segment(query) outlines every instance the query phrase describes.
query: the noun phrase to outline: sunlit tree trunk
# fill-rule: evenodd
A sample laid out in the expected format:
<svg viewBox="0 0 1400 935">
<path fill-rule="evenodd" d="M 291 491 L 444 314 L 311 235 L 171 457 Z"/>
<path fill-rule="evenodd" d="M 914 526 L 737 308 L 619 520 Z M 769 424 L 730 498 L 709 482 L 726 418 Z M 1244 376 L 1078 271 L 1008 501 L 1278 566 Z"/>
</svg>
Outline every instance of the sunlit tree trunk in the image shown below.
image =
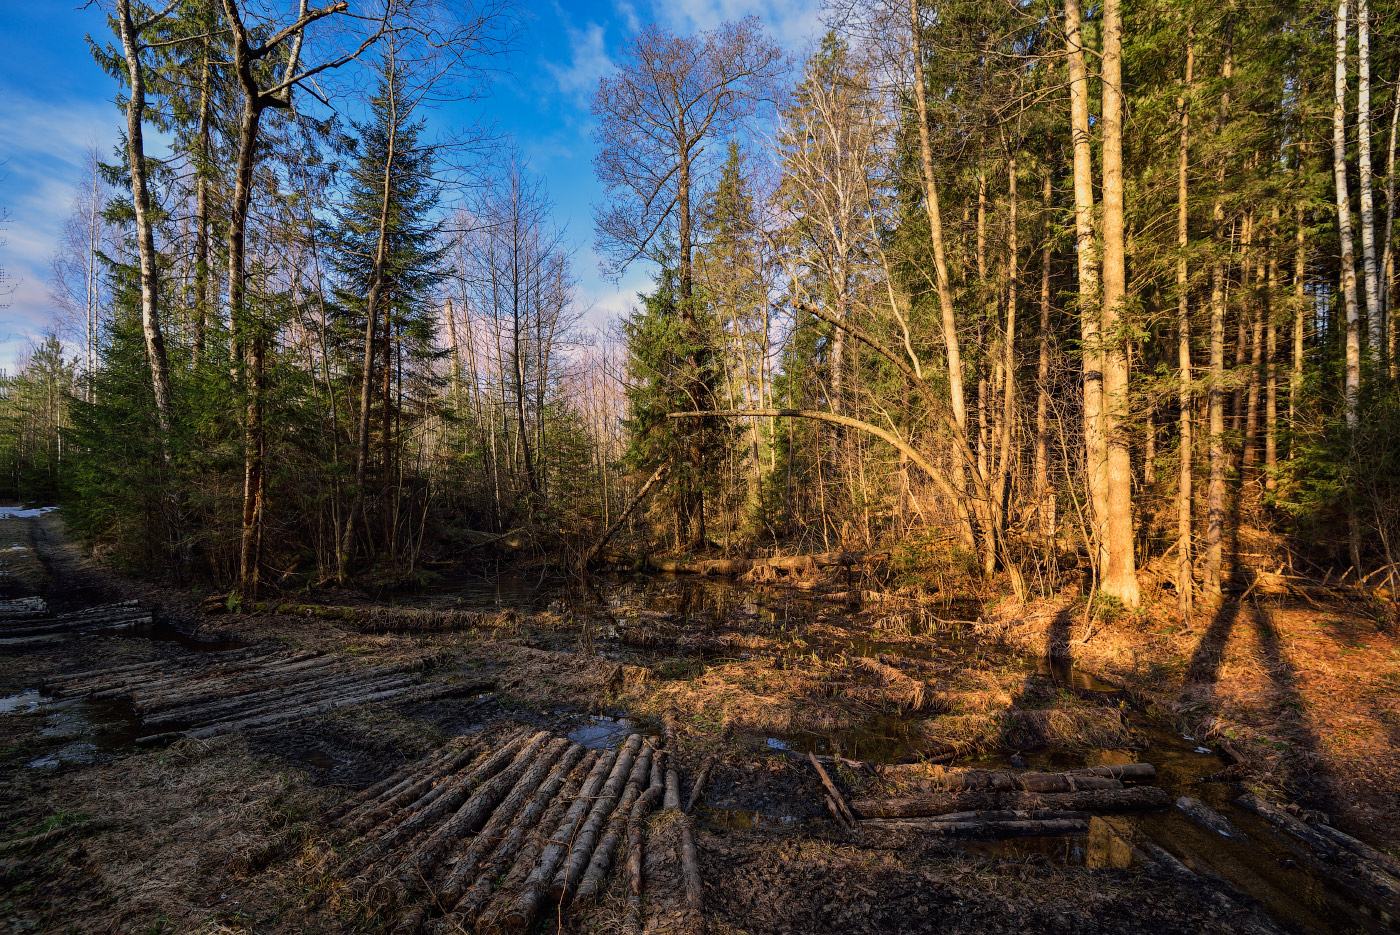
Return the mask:
<svg viewBox="0 0 1400 935">
<path fill-rule="evenodd" d="M 1177 239 L 1178 255 L 1176 263 L 1178 360 L 1179 370 L 1179 475 L 1177 501 L 1177 554 L 1176 582 L 1179 610 L 1183 619 L 1189 619 L 1193 601 L 1192 550 L 1193 424 L 1192 411 L 1193 407 L 1189 273 L 1186 252 L 1189 242 L 1188 184 L 1190 95 L 1192 89 L 1194 62 L 1194 23 L 1188 24 L 1185 73 L 1182 92 L 1178 99 L 1180 114 L 1177 203 Z"/>
<path fill-rule="evenodd" d="M 1118 0 L 1105 0 L 1103 7 L 1102 93 L 1103 97 L 1103 306 L 1102 316 L 1104 437 L 1107 445 L 1107 513 L 1105 525 L 1108 563 L 1102 575 L 1101 588 L 1106 595 L 1116 597 L 1127 607 L 1136 607 L 1140 599 L 1135 560 L 1135 528 L 1133 519 L 1128 390 L 1129 368 L 1126 340 L 1117 332 L 1126 299 L 1124 188 L 1122 156 L 1122 26 Z"/>
<path fill-rule="evenodd" d="M 1225 479 L 1227 463 L 1224 410 L 1225 300 L 1225 220 L 1223 198 L 1226 156 L 1222 153 L 1217 156 L 1217 192 L 1212 211 L 1212 245 L 1210 307 L 1210 383 L 1207 391 L 1209 471 L 1205 538 L 1204 591 L 1217 598 L 1222 589 L 1223 534 L 1225 519 Z M 1217 134 L 1224 132 L 1229 113 L 1230 85 L 1233 69 L 1232 24 L 1227 24 L 1226 45 L 1222 67 L 1223 85 L 1216 124 Z"/>
<path fill-rule="evenodd" d="M 1099 279 L 1095 242 L 1092 150 L 1089 120 L 1089 93 L 1084 51 L 1079 0 L 1065 0 L 1065 25 L 1068 56 L 1070 111 L 1073 157 L 1073 178 L 1078 276 L 1078 309 L 1081 326 L 1086 480 L 1089 496 L 1092 542 L 1087 544 L 1096 556 L 1095 564 L 1101 577 L 1108 572 L 1107 525 L 1108 510 L 1107 467 L 1107 449 L 1102 416 L 1103 367 L 1098 305 Z"/>
</svg>

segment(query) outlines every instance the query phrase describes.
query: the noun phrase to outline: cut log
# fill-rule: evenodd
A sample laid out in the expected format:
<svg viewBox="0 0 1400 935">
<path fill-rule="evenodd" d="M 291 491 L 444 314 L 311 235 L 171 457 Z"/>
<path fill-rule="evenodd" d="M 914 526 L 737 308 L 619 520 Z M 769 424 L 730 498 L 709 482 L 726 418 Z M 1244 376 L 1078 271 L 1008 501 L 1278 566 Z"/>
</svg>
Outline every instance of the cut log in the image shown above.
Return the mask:
<svg viewBox="0 0 1400 935">
<path fill-rule="evenodd" d="M 434 901 L 445 911 L 449 911 L 457 904 L 467 884 L 474 880 L 481 865 L 489 860 L 498 861 L 507 856 L 513 857 L 513 849 L 503 847 L 513 834 L 517 840 L 521 840 L 543 812 L 587 751 L 584 747 L 561 738 L 551 743 L 560 743 L 564 749 L 545 775 L 539 768 L 544 758 L 539 759 L 507 799 L 498 808 L 490 820 L 462 854 L 457 857 L 448 876 L 433 892 Z M 427 912 L 427 906 L 421 906 L 414 910 L 418 915 L 418 921 L 410 927 L 399 926 L 407 932 L 416 932 Z"/>
<path fill-rule="evenodd" d="M 185 735 L 195 739 L 204 739 L 234 730 L 282 722 L 368 702 L 397 698 L 401 701 L 425 701 L 443 697 L 482 691 L 494 687 L 494 682 L 483 681 L 452 684 L 441 684 L 435 687 L 426 687 L 418 691 L 402 688 L 342 698 L 244 720 L 224 722 L 189 732 Z"/>
<path fill-rule="evenodd" d="M 1400 879 L 1400 861 L 1390 855 L 1375 849 L 1361 841 L 1327 824 L 1319 823 L 1311 826 L 1319 834 L 1336 844 L 1367 860 L 1374 862 L 1386 873 Z"/>
<path fill-rule="evenodd" d="M 901 820 L 879 819 L 861 822 L 861 828 L 891 831 L 917 831 L 924 834 L 950 836 L 997 838 L 1032 836 L 1045 836 L 1088 833 L 1088 822 L 1082 819 L 1061 818 L 1063 819 L 982 821 L 978 820 L 950 821 L 936 821 L 928 819 L 905 819 Z"/>
<path fill-rule="evenodd" d="M 1248 840 L 1247 836 L 1237 828 L 1225 817 L 1197 798 L 1182 795 L 1176 801 L 1176 807 L 1199 824 L 1221 835 L 1243 842 Z"/>
<path fill-rule="evenodd" d="M 369 837 L 374 838 L 346 860 L 340 874 L 347 875 L 357 869 L 370 867 L 400 845 L 405 844 L 444 813 L 459 806 L 475 787 L 504 768 L 533 737 L 521 732 L 504 745 L 475 763 L 468 772 L 450 778 L 431 789 L 410 808 L 411 815 L 381 832 L 376 828 Z M 369 885 L 370 880 L 358 881 L 360 891 Z"/>
<path fill-rule="evenodd" d="M 680 795 L 679 775 L 675 760 L 678 750 L 678 746 L 674 721 L 674 714 L 668 710 L 663 717 L 663 732 L 669 757 L 665 776 L 664 809 L 679 809 L 681 804 Z"/>
<path fill-rule="evenodd" d="M 989 821 L 1029 821 L 1071 819 L 1087 820 L 1091 817 L 1089 812 L 1053 810 L 1055 809 L 999 809 L 1001 810 L 964 811 L 935 816 L 919 820 L 928 822 Z"/>
<path fill-rule="evenodd" d="M 351 833 L 360 834 L 382 823 L 398 810 L 415 802 L 430 791 L 441 778 L 455 773 L 474 761 L 482 761 L 490 752 L 482 750 L 480 746 L 473 744 L 439 758 L 435 758 L 422 769 L 406 779 L 402 788 L 396 787 L 379 802 L 356 814 L 348 816 L 340 823 Z M 500 743 L 507 744 L 519 737 L 526 729 L 520 727 L 500 739 Z"/>
<path fill-rule="evenodd" d="M 435 762 L 446 757 L 450 749 L 465 742 L 465 738 L 460 737 L 426 757 L 418 759 L 405 764 L 388 776 L 347 797 L 326 812 L 322 820 L 330 824 L 339 825 L 344 817 L 376 801 L 384 795 L 390 794 L 418 771 L 429 767 Z"/>
<path fill-rule="evenodd" d="M 420 882 L 428 879 L 449 846 L 463 837 L 481 829 L 501 801 L 513 793 L 521 799 L 529 793 L 550 768 L 569 742 L 564 738 L 551 739 L 547 732 L 540 732 L 519 752 L 509 766 L 477 787 L 450 818 L 430 834 L 403 863 L 388 893 L 381 893 L 381 902 L 392 896 L 394 890 L 415 891 Z M 527 774 L 535 777 L 527 790 L 522 780 Z"/>
<path fill-rule="evenodd" d="M 640 735 L 634 734 L 620 751 L 602 756 L 590 778 L 541 853 L 538 864 L 526 879 L 520 891 L 500 918 L 498 924 L 501 929 L 511 932 L 523 932 L 533 923 L 539 907 L 557 870 L 567 854 L 592 805 L 594 797 L 606 788 L 619 788 L 625 778 L 635 752 L 641 741 Z M 629 750 L 632 756 L 624 756 Z"/>
<path fill-rule="evenodd" d="M 655 750 L 649 743 L 643 747 L 616 808 L 609 819 L 606 831 L 594 849 L 587 866 L 584 870 L 574 896 L 575 902 L 586 903 L 595 898 L 600 891 L 610 869 L 614 853 L 626 832 L 626 825 L 631 808 L 642 794 L 650 779 L 650 766 Z"/>
<path fill-rule="evenodd" d="M 633 734 L 620 754 L 612 776 L 599 794 L 577 834 L 568 855 L 556 873 L 550 888 L 551 899 L 560 904 L 567 902 L 591 862 L 596 845 L 605 825 L 610 821 L 627 790 L 636 789 L 649 776 L 650 748 L 636 752 L 641 745 L 641 735 Z"/>
<path fill-rule="evenodd" d="M 626 910 L 624 916 L 623 931 L 627 933 L 641 933 L 642 924 L 642 901 L 644 889 L 643 867 L 646 817 L 661 800 L 664 793 L 664 783 L 657 781 L 655 764 L 658 757 L 653 757 L 653 782 L 633 806 L 628 822 L 628 855 L 627 864 L 628 884 Z"/>
<path fill-rule="evenodd" d="M 601 755 L 562 818 L 552 829 L 545 829 L 548 835 L 539 853 L 538 860 L 518 887 L 507 892 L 504 887 L 498 903 L 493 905 L 489 920 L 478 926 L 481 930 L 519 932 L 532 924 L 548 885 L 552 879 L 591 803 L 592 798 L 608 779 L 619 758 L 615 750 Z"/>
<path fill-rule="evenodd" d="M 440 899 L 453 910 L 445 921 L 447 931 L 462 931 L 473 923 L 490 898 L 498 878 L 506 873 L 501 892 L 508 894 L 516 888 L 534 867 L 539 854 L 547 844 L 549 832 L 556 828 L 600 759 L 599 751 L 587 751 L 581 760 L 567 774 L 555 772 L 545 783 L 517 822 L 505 836 L 485 863 L 472 883 L 454 904 L 445 890 Z M 449 890 L 457 875 L 454 870 L 454 879 L 449 880 Z M 470 878 L 463 872 L 462 881 Z"/>
<path fill-rule="evenodd" d="M 689 814 L 697 803 L 703 801 L 703 790 L 715 760 L 715 756 L 711 754 L 703 763 L 692 786 L 691 791 L 684 808 L 685 813 Z"/>
<path fill-rule="evenodd" d="M 903 798 L 859 799 L 850 802 L 850 808 L 859 819 L 927 817 L 962 811 L 997 809 L 1051 809 L 1105 813 L 1166 808 L 1172 801 L 1161 788 L 1149 787 L 1054 793 L 1034 793 L 1016 790 L 1000 790 L 943 792 Z"/>
</svg>

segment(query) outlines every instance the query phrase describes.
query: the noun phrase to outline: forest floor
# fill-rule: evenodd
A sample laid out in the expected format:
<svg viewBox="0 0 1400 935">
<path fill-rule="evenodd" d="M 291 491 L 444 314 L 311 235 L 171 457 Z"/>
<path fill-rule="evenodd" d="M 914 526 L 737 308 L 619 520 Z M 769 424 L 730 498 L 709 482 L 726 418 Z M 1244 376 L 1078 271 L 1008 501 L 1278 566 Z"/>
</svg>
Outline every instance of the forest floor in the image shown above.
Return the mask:
<svg viewBox="0 0 1400 935">
<path fill-rule="evenodd" d="M 684 793 L 710 760 L 709 780 L 692 815 L 708 932 L 1164 932 L 1387 931 L 1393 917 L 1368 913 L 1292 858 L 1267 825 L 1230 804 L 1242 790 L 1329 814 L 1341 828 L 1393 853 L 1400 841 L 1393 819 L 1400 790 L 1400 638 L 1358 610 L 1232 602 L 1188 628 L 1149 613 L 1085 627 L 1074 605 L 1049 604 L 979 613 L 896 603 L 853 608 L 811 600 L 800 592 L 671 578 L 621 582 L 587 605 L 541 596 L 483 600 L 471 589 L 393 607 L 342 594 L 334 606 L 285 603 L 245 615 L 203 613 L 197 595 L 145 586 L 92 566 L 66 538 L 55 515 L 0 519 L 0 549 L 10 544 L 0 598 L 43 597 L 56 612 L 133 598 L 157 609 L 151 628 L 2 647 L 0 684 L 0 932 L 390 932 L 405 909 L 363 902 L 335 873 L 348 838 L 323 818 L 340 801 L 454 738 L 522 725 L 598 748 L 673 718 Z M 895 829 L 846 829 L 830 819 L 807 751 L 878 764 L 933 760 L 960 766 L 1065 768 L 1152 761 L 1167 792 L 1204 798 L 1244 830 L 1243 840 L 1223 840 L 1175 812 L 1097 823 L 1086 836 L 967 842 Z M 140 748 L 141 717 L 119 703 L 50 704 L 35 690 L 54 675 L 157 660 L 183 665 L 254 643 L 373 664 L 430 661 L 446 678 L 491 678 L 495 694 L 469 702 L 455 697 L 359 704 L 249 730 Z M 653 818 L 646 871 L 648 932 L 683 929 L 673 809 Z M 619 932 L 627 884 L 616 873 L 597 903 L 537 920 L 535 930 Z M 832 773 L 848 798 L 920 791 L 939 770 L 893 774 L 845 767 L 836 759 Z M 1153 840 L 1192 869 L 1141 863 L 1114 842 Z"/>
</svg>

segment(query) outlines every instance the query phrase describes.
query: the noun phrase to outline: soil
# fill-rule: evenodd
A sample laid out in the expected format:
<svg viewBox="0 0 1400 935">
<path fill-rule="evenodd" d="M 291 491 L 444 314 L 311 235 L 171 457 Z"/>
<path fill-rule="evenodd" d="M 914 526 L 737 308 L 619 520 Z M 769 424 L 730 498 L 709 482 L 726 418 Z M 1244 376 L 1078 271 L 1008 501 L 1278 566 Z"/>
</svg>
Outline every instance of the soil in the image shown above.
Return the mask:
<svg viewBox="0 0 1400 935">
<path fill-rule="evenodd" d="M 1323 612 L 1251 602 L 1184 629 L 1144 615 L 1096 625 L 1087 641 L 1062 604 L 1001 611 L 975 623 L 945 623 L 918 605 L 857 608 L 815 602 L 781 589 L 667 579 L 613 581 L 602 604 L 496 591 L 495 606 L 513 611 L 437 633 L 362 633 L 351 616 L 304 613 L 207 614 L 197 593 L 151 587 L 102 571 L 66 540 L 58 514 L 0 521 L 17 545 L 2 599 L 37 594 L 63 610 L 134 597 L 157 610 L 149 632 L 109 634 L 10 648 L 0 657 L 0 696 L 20 697 L 0 719 L 0 930 L 11 932 L 384 932 L 394 922 L 356 903 L 325 873 L 347 841 L 320 817 L 338 802 L 456 736 L 512 723 L 547 729 L 592 746 L 614 745 L 630 731 L 658 732 L 663 713 L 676 715 L 684 798 L 704 758 L 716 760 L 693 820 L 704 886 L 704 928 L 712 933 L 825 932 L 1170 932 L 1385 931 L 1388 923 L 1360 912 L 1293 865 L 1263 823 L 1230 811 L 1252 845 L 1215 843 L 1176 814 L 1117 820 L 1076 837 L 973 844 L 900 832 L 846 831 L 829 819 L 807 751 L 885 764 L 951 756 L 958 765 L 1069 766 L 1154 761 L 1169 793 L 1197 795 L 1223 810 L 1240 790 L 1258 791 L 1336 815 L 1339 825 L 1381 848 L 1394 848 L 1396 792 L 1400 643 L 1363 614 L 1339 605 Z M 496 680 L 494 695 L 347 708 L 268 730 L 143 750 L 132 743 L 140 727 L 121 706 L 43 704 L 32 692 L 49 675 L 266 642 L 388 660 L 433 656 L 441 669 Z M 675 812 L 652 818 L 646 854 L 647 932 L 685 928 Z M 624 913 L 624 875 L 615 873 L 602 899 L 586 910 L 553 914 L 536 928 L 616 932 Z M 1109 841 L 1148 834 L 1200 870 L 1195 876 L 1107 856 Z M 832 775 L 850 796 L 916 791 L 918 778 L 880 776 L 836 764 Z M 1236 764 L 1194 726 L 1212 715 L 1241 729 L 1215 738 L 1245 756 Z M 415 602 L 430 607 L 490 606 L 467 588 Z M 343 592 L 336 605 L 365 601 Z"/>
</svg>

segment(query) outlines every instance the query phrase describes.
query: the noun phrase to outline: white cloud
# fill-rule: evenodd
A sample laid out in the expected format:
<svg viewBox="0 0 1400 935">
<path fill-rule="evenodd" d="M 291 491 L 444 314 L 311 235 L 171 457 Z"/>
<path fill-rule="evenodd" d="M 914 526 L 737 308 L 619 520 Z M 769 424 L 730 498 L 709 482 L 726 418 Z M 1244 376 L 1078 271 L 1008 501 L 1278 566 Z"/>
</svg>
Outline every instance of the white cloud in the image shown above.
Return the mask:
<svg viewBox="0 0 1400 935">
<path fill-rule="evenodd" d="M 565 67 L 546 61 L 546 67 L 554 77 L 560 89 L 566 93 L 586 99 L 597 85 L 599 79 L 614 69 L 614 64 L 606 50 L 604 27 L 591 21 L 581 30 L 564 21 L 564 27 L 569 47 L 569 64 Z"/>
<path fill-rule="evenodd" d="M 0 237 L 0 267 L 4 268 L 15 291 L 0 298 L 8 307 L 0 309 L 0 367 L 12 368 L 17 357 L 48 329 L 55 316 L 48 285 L 49 264 L 86 160 L 86 152 L 95 146 L 106 159 L 117 139 L 122 115 L 109 103 L 98 101 L 39 101 L 12 88 L 0 95 L 0 125 L 6 128 L 0 151 L 0 204 L 10 211 L 10 220 Z"/>
<path fill-rule="evenodd" d="M 756 15 L 780 44 L 790 52 L 804 51 L 807 45 L 822 34 L 825 28 L 821 16 L 823 8 L 823 0 L 651 0 L 653 14 L 657 20 L 677 30 L 691 31 L 711 29 L 723 22 L 739 20 L 748 15 Z"/>
</svg>

